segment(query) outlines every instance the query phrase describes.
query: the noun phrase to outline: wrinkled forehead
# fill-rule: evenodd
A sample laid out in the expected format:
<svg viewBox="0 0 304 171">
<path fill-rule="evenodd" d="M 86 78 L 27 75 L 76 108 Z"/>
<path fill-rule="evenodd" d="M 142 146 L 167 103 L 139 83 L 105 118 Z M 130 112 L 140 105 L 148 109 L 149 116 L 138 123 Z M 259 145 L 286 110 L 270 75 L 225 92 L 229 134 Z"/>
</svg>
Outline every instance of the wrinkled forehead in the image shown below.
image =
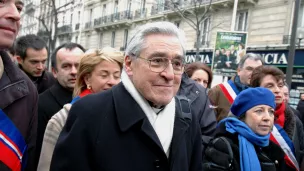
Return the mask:
<svg viewBox="0 0 304 171">
<path fill-rule="evenodd" d="M 70 50 L 71 49 L 62 48 L 58 50 L 57 55 L 57 61 L 60 62 L 66 61 L 73 62 L 71 63 L 78 62 L 79 64 L 80 59 L 84 54 L 84 53 L 80 48 L 76 47 L 77 48 L 74 48 Z"/>
<path fill-rule="evenodd" d="M 245 60 L 244 64 L 243 68 L 244 66 L 244 68 L 249 66 L 250 67 L 255 68 L 262 65 L 262 61 L 260 60 L 256 60 L 248 58 L 248 59 Z"/>
</svg>

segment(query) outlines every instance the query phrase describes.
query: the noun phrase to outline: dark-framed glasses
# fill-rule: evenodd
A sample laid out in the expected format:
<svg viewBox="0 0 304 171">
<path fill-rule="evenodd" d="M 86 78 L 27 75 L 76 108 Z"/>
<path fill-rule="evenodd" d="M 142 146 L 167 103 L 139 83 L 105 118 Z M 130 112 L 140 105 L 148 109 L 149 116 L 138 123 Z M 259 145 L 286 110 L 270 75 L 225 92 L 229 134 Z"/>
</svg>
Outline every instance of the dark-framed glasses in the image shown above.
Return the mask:
<svg viewBox="0 0 304 171">
<path fill-rule="evenodd" d="M 173 68 L 174 74 L 179 75 L 181 75 L 183 73 L 184 67 L 184 61 L 180 58 L 175 58 L 171 60 L 165 57 L 153 57 L 149 59 L 144 58 L 140 57 L 137 57 L 137 58 L 145 60 L 149 63 L 149 67 L 152 72 L 160 73 L 162 72 L 168 67 L 169 63 L 171 63 Z"/>
</svg>

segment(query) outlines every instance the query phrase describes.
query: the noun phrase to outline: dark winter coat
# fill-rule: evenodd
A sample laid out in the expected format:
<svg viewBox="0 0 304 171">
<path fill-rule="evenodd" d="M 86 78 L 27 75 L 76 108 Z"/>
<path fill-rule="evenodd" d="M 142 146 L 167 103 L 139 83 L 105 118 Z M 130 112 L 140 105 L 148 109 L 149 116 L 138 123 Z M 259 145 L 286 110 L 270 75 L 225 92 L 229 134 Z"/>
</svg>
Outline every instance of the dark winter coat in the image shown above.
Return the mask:
<svg viewBox="0 0 304 171">
<path fill-rule="evenodd" d="M 55 114 L 60 110 L 62 109 L 64 105 L 71 102 L 72 98 L 72 94 L 73 92 L 64 88 L 57 82 L 52 86 L 52 87 L 41 94 L 39 95 L 38 112 L 38 125 L 37 138 L 36 159 L 37 165 L 39 159 L 44 133 L 48 122 L 54 114 Z"/>
<path fill-rule="evenodd" d="M 13 63 L 7 53 L 3 51 L 0 51 L 0 55 L 3 61 L 4 67 L 4 71 L 2 76 L 0 79 L 0 107 L 8 116 L 19 130 L 26 142 L 28 147 L 27 153 L 28 155 L 28 160 L 27 164 L 26 171 L 32 171 L 36 169 L 35 160 L 36 132 L 37 132 L 37 114 L 38 96 L 36 88 L 29 78 Z M 6 166 L 0 161 L 0 171 L 9 171 L 10 169 Z"/>
<path fill-rule="evenodd" d="M 284 152 L 279 146 L 274 143 L 270 141 L 268 146 L 261 148 L 255 145 L 255 150 L 259 159 L 262 171 L 293 171 L 293 169 L 287 166 L 284 160 Z M 229 146 L 227 145 L 221 137 L 224 137 L 228 142 L 232 150 L 232 161 L 229 169 L 221 169 L 225 170 L 241 171 L 240 164 L 240 153 L 238 135 L 237 133 L 233 134 L 230 133 L 225 130 L 225 124 L 221 124 L 217 130 L 216 139 L 212 141 L 213 142 L 209 144 L 215 146 L 223 150 L 220 151 L 228 151 Z M 203 162 L 204 168 L 204 171 L 216 171 L 215 163 L 223 161 L 227 159 L 222 157 L 225 157 L 209 150 L 209 147 L 207 151 L 206 149 L 207 156 L 212 157 L 212 159 L 205 157 Z M 209 165 L 211 167 L 204 167 Z"/>
<path fill-rule="evenodd" d="M 285 119 L 284 128 L 283 128 L 288 135 L 294 144 L 296 155 L 297 156 L 295 156 L 299 164 L 300 165 L 304 160 L 303 161 L 304 153 L 304 132 L 302 123 L 298 117 L 292 112 L 291 108 L 287 105 L 286 104 L 285 115 Z M 304 171 L 304 168 L 300 168 L 303 169 Z"/>
<path fill-rule="evenodd" d="M 145 114 L 141 108 L 121 83 L 109 90 L 104 92 L 86 96 L 75 103 L 71 109 L 65 126 L 60 135 L 55 148 L 51 164 L 51 171 L 123 171 L 152 171 L 156 170 L 163 171 L 202 171 L 201 142 L 201 134 L 195 115 L 190 119 L 181 114 L 180 108 L 177 105 L 175 118 L 173 136 L 168 159 L 155 132 Z"/>
<path fill-rule="evenodd" d="M 24 71 L 33 82 L 37 89 L 38 93 L 39 94 L 43 93 L 46 90 L 53 86 L 56 82 L 56 80 L 52 74 L 53 73 L 47 72 L 49 71 L 44 71 L 41 76 L 42 77 L 39 77 L 35 78 L 28 74 L 22 69 L 21 65 L 19 65 L 20 69 Z"/>
<path fill-rule="evenodd" d="M 202 136 L 202 146 L 204 150 L 204 145 L 208 144 L 210 139 L 213 138 L 216 128 L 217 125 L 216 118 L 214 110 L 209 106 L 211 105 L 208 97 L 205 88 L 197 83 L 191 79 L 185 74 L 183 74 L 181 83 L 180 88 L 177 94 L 179 96 L 184 96 L 188 99 L 190 103 L 191 113 L 195 115 L 198 119 L 201 130 Z"/>
</svg>

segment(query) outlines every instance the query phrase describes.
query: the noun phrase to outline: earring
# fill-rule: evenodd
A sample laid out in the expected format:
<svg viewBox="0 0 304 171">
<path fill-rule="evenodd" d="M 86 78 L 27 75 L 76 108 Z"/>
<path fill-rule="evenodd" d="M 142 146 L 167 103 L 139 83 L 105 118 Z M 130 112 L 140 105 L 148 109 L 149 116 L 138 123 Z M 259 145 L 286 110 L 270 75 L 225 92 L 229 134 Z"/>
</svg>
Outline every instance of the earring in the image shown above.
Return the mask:
<svg viewBox="0 0 304 171">
<path fill-rule="evenodd" d="M 91 90 L 89 89 L 93 88 L 89 85 L 87 85 L 87 89 Z"/>
</svg>

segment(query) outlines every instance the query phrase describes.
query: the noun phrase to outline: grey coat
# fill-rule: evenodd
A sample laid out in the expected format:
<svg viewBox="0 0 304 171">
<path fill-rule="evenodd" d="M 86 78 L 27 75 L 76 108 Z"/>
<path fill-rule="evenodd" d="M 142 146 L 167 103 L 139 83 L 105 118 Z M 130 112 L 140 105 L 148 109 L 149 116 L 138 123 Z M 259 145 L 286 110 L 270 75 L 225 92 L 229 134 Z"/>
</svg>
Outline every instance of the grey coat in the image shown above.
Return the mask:
<svg viewBox="0 0 304 171">
<path fill-rule="evenodd" d="M 202 149 L 204 149 L 204 146 L 209 143 L 210 139 L 215 135 L 215 132 L 217 124 L 214 110 L 210 107 L 211 104 L 208 98 L 207 93 L 205 88 L 197 83 L 191 79 L 184 73 L 182 77 L 182 80 L 180 88 L 177 94 L 179 96 L 184 96 L 188 99 L 190 103 L 191 113 L 195 115 L 198 119 L 201 130 L 202 136 Z"/>
</svg>

